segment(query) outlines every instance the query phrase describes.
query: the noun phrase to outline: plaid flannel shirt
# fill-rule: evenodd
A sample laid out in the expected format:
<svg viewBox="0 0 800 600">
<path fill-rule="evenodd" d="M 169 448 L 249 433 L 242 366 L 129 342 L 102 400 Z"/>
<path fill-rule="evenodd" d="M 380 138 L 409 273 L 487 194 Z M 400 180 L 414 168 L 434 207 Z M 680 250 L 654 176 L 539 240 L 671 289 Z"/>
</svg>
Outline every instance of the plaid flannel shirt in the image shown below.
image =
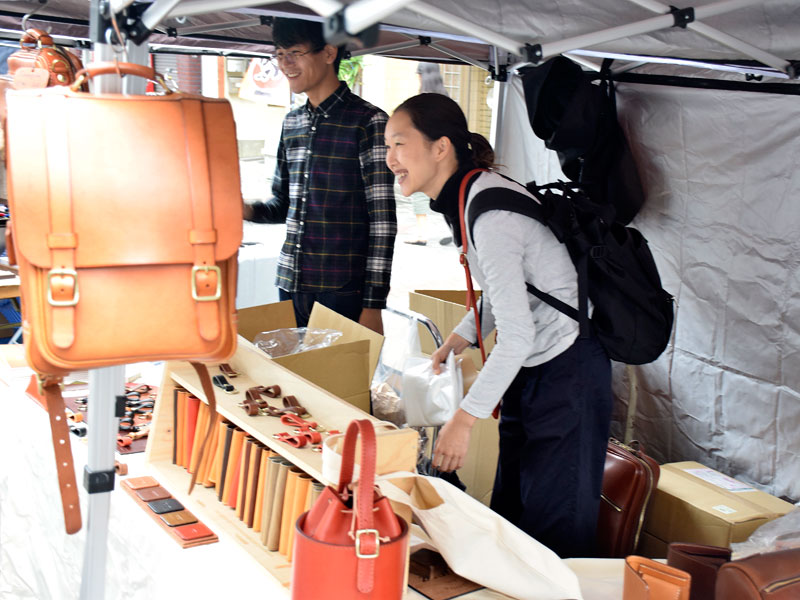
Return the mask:
<svg viewBox="0 0 800 600">
<path fill-rule="evenodd" d="M 384 130 L 388 117 L 385 113 L 352 93 L 345 83 L 315 109 L 308 104 L 288 113 L 284 120 L 272 190 L 274 198 L 267 202 L 254 204 L 254 222 L 286 222 L 287 235 L 279 258 L 276 285 L 287 292 L 320 292 L 337 290 L 349 285 L 362 285 L 364 308 L 384 308 L 389 289 L 391 266 L 397 226 L 393 186 L 394 176 L 385 164 L 386 152 Z"/>
</svg>

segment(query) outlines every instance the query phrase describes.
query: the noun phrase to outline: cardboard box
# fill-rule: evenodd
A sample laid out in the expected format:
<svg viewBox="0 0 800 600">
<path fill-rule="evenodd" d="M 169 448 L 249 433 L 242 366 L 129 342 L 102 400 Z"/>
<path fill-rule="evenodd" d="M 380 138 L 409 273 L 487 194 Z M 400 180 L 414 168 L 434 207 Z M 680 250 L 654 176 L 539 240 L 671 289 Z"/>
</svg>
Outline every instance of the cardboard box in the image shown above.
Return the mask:
<svg viewBox="0 0 800 600">
<path fill-rule="evenodd" d="M 462 482 L 466 485 L 468 494 L 485 504 L 489 505 L 495 477 L 499 447 L 498 420 L 491 418 L 478 420 L 472 430 L 470 445 L 464 464 L 457 473 Z M 445 340 L 465 315 L 465 291 L 441 290 L 417 290 L 409 294 L 409 309 L 432 319 Z M 421 325 L 420 338 L 422 352 L 429 354 L 435 350 L 435 344 L 430 336 Z M 468 349 L 462 356 L 469 359 L 478 368 L 483 365 L 479 349 Z M 494 335 L 490 332 L 485 339 L 485 348 L 488 353 L 493 346 Z M 480 297 L 480 292 L 476 290 L 476 297 Z"/>
<path fill-rule="evenodd" d="M 733 542 L 743 542 L 761 525 L 794 509 L 793 505 L 695 462 L 688 461 L 662 465 L 658 485 L 647 513 L 644 525 L 643 541 L 648 540 L 647 548 L 651 553 L 672 541 L 688 542 L 727 547 Z"/>
<path fill-rule="evenodd" d="M 436 325 L 445 340 L 448 336 L 464 317 L 466 313 L 466 291 L 456 290 L 417 290 L 409 293 L 409 309 L 427 317 Z M 432 354 L 435 349 L 435 344 L 431 336 L 424 327 L 420 324 L 420 346 L 423 353 Z M 469 348 L 463 354 L 471 357 L 478 370 L 483 365 L 479 348 Z M 494 337 L 493 332 L 483 332 L 485 337 L 484 342 L 485 350 L 488 354 L 494 346 Z M 480 299 L 481 291 L 475 290 L 476 299 Z"/>
<path fill-rule="evenodd" d="M 330 346 L 271 359 L 299 375 L 366 412 L 370 413 L 370 383 L 379 359 L 383 336 L 319 304 L 314 304 L 308 326 L 312 329 L 331 329 L 340 331 L 344 334 Z M 238 310 L 238 332 L 251 343 L 259 332 L 295 327 L 296 323 L 291 300 Z"/>
</svg>

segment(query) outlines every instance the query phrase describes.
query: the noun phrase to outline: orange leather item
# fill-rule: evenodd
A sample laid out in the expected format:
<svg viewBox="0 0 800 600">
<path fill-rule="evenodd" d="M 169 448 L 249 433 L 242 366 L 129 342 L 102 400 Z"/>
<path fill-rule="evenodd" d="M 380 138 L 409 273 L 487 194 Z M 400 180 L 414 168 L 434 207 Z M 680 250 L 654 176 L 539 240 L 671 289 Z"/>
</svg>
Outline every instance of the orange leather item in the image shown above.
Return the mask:
<svg viewBox="0 0 800 600">
<path fill-rule="evenodd" d="M 346 432 L 338 488 L 327 487 L 309 510 L 296 521 L 291 589 L 292 600 L 313 600 L 331 596 L 333 589 L 338 600 L 400 600 L 404 595 L 405 568 L 408 544 L 408 527 L 405 521 L 394 514 L 388 501 L 374 486 L 376 451 L 375 433 L 372 423 L 366 419 L 351 422 Z M 353 495 L 348 488 L 352 481 L 356 440 L 361 435 L 360 477 Z"/>
<path fill-rule="evenodd" d="M 681 570 L 641 556 L 630 555 L 625 560 L 623 600 L 689 600 L 691 578 L 689 574 Z"/>
<path fill-rule="evenodd" d="M 90 95 L 59 86 L 42 89 L 8 91 L 7 157 L 9 206 L 14 222 L 12 239 L 21 281 L 24 337 L 28 364 L 41 375 L 48 375 L 44 391 L 58 394 L 58 378 L 70 371 L 156 360 L 187 360 L 216 362 L 227 361 L 236 349 L 235 304 L 238 247 L 243 233 L 237 145 L 232 111 L 227 101 L 180 94 L 157 96 Z M 205 447 L 216 416 L 213 389 L 206 367 L 195 363 L 212 416 L 201 449 Z M 69 469 L 58 469 L 72 481 L 62 481 L 62 491 L 75 484 L 68 443 L 55 445 L 58 464 L 69 463 Z M 66 526 L 72 533 L 81 527 L 77 503 L 64 502 Z M 121 63 L 114 68 L 135 74 L 140 70 Z"/>
<path fill-rule="evenodd" d="M 716 582 L 715 596 L 716 600 L 795 600 L 800 597 L 800 548 L 789 549 L 755 555 L 726 563 L 718 571 Z"/>
<path fill-rule="evenodd" d="M 81 60 L 74 54 L 66 49 L 55 45 L 51 36 L 43 30 L 31 28 L 25 31 L 22 36 L 20 42 L 21 49 L 8 56 L 8 70 L 9 74 L 16 77 L 19 72 L 40 69 L 47 73 L 47 78 L 41 87 L 70 85 L 75 81 L 77 72 L 83 68 Z M 14 84 L 17 89 L 22 86 Z"/>
</svg>

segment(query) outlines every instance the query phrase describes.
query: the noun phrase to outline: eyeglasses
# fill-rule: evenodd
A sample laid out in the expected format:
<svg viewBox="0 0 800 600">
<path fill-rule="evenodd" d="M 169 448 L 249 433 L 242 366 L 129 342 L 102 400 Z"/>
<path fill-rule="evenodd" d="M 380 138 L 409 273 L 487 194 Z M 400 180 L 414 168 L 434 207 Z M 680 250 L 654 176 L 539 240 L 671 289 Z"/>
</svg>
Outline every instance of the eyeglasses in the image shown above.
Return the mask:
<svg viewBox="0 0 800 600">
<path fill-rule="evenodd" d="M 302 57 L 310 53 L 316 53 L 323 49 L 321 48 L 313 48 L 307 51 L 299 51 L 297 50 L 285 52 L 276 52 L 272 59 L 274 62 L 280 63 L 293 64 L 297 62 L 298 58 Z"/>
</svg>

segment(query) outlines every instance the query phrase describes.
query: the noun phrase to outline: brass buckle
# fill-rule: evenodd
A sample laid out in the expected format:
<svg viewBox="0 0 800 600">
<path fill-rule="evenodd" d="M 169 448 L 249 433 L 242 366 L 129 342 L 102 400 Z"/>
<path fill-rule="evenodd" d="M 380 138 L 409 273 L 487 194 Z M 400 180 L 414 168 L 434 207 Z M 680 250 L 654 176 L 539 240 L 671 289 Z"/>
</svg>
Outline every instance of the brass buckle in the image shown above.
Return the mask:
<svg viewBox="0 0 800 600">
<path fill-rule="evenodd" d="M 376 558 L 379 556 L 380 542 L 378 529 L 363 529 L 361 530 L 357 530 L 355 534 L 355 549 L 357 558 Z M 376 548 L 375 553 L 369 555 L 361 553 L 360 546 L 361 535 L 365 534 L 373 534 L 375 537 Z"/>
<path fill-rule="evenodd" d="M 192 291 L 192 298 L 196 301 L 215 301 L 220 299 L 221 295 L 221 269 L 217 266 L 211 266 L 206 265 L 202 266 L 193 266 L 191 271 Z M 214 271 L 217 275 L 217 283 L 216 290 L 213 296 L 199 296 L 197 290 L 196 273 L 201 270 L 205 272 Z"/>
<path fill-rule="evenodd" d="M 49 270 L 47 277 L 47 300 L 50 305 L 56 307 L 67 307 L 74 306 L 78 303 L 79 297 L 79 293 L 77 272 L 72 269 L 54 269 Z M 74 281 L 74 287 L 73 298 L 70 300 L 58 301 L 53 298 L 51 286 L 52 278 L 59 275 L 64 277 L 64 275 L 73 277 Z"/>
</svg>

